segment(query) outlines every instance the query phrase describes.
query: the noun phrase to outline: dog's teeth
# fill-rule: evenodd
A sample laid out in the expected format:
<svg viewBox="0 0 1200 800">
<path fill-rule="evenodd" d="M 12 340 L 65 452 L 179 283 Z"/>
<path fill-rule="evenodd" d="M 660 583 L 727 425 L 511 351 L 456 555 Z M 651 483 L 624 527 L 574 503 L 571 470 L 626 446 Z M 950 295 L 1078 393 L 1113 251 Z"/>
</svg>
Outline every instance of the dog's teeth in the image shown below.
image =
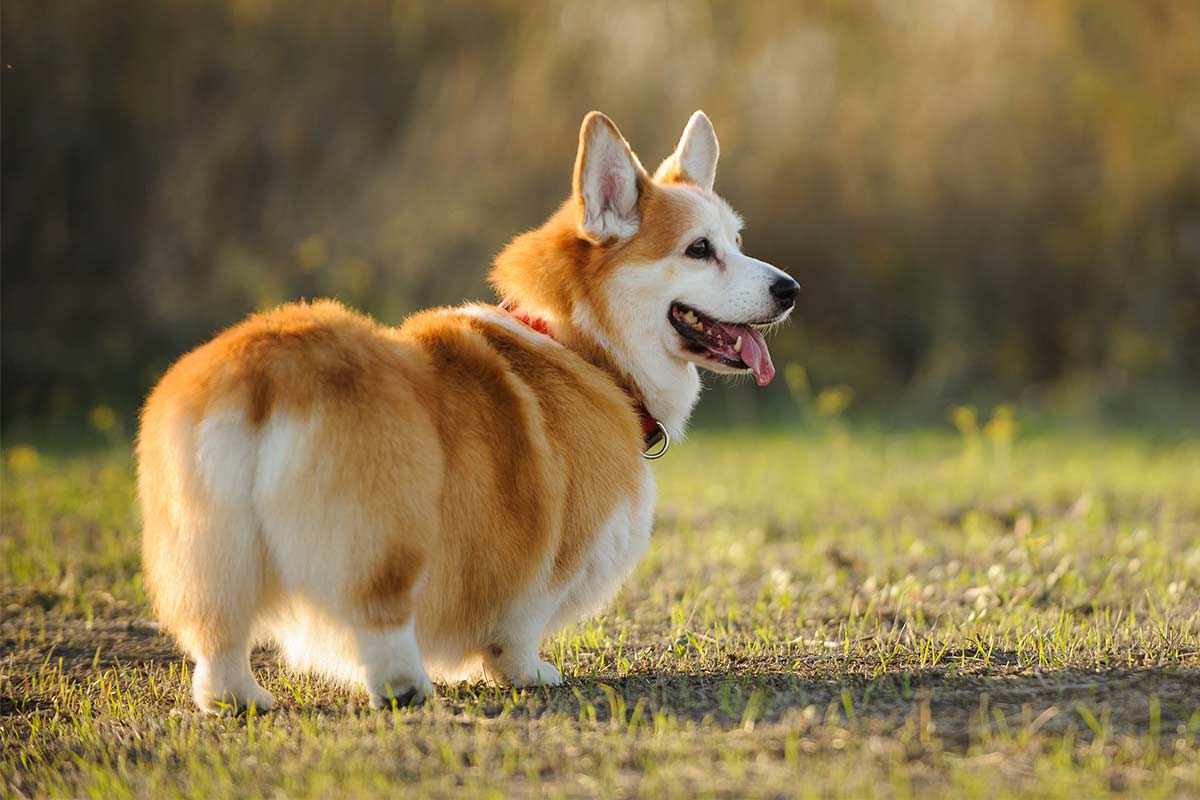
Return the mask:
<svg viewBox="0 0 1200 800">
<path fill-rule="evenodd" d="M 692 327 L 696 330 L 702 332 L 704 331 L 703 324 L 698 321 L 692 322 Z"/>
<path fill-rule="evenodd" d="M 690 324 L 695 325 L 697 321 L 695 314 L 689 310 L 683 315 L 683 319 Z"/>
<path fill-rule="evenodd" d="M 742 338 L 740 335 L 736 340 L 733 348 L 735 352 L 740 354 L 742 350 Z"/>
</svg>

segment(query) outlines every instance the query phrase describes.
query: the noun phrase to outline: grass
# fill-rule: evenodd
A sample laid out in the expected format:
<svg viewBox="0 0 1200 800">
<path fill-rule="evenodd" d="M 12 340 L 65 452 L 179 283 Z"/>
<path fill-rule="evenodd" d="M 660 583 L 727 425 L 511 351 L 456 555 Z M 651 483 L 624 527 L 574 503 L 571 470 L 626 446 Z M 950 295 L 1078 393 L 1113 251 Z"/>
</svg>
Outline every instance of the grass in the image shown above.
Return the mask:
<svg viewBox="0 0 1200 800">
<path fill-rule="evenodd" d="M 256 668 L 277 699 L 277 711 L 235 719 L 202 717 L 189 704 L 189 666 L 149 618 L 138 568 L 138 529 L 129 452 L 119 446 L 87 454 L 53 455 L 18 446 L 5 450 L 0 575 L 0 788 L 11 797 L 234 796 L 275 797 L 431 795 L 438 796 L 1026 796 L 1200 796 L 1200 441 L 1046 431 L 1025 438 L 853 432 L 832 428 L 817 434 L 735 432 L 694 436 L 657 464 L 661 501 L 651 551 L 606 614 L 546 640 L 544 651 L 568 679 L 560 689 L 517 691 L 474 685 L 442 687 L 426 708 L 373 714 L 359 694 L 280 669 L 269 652 L 255 654 Z"/>
</svg>

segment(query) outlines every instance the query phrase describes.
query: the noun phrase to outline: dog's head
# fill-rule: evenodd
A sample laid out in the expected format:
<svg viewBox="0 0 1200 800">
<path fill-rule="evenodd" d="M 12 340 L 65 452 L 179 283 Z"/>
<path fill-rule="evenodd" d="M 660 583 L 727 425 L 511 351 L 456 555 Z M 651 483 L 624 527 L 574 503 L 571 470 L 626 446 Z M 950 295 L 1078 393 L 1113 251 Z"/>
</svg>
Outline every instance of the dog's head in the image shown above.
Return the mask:
<svg viewBox="0 0 1200 800">
<path fill-rule="evenodd" d="M 666 392 L 682 377 L 697 385 L 692 364 L 720 373 L 752 373 L 760 386 L 771 381 L 775 371 L 761 331 L 785 319 L 793 308 L 799 285 L 782 270 L 741 253 L 741 219 L 713 189 L 720 146 L 707 115 L 697 110 L 688 123 L 676 149 L 651 176 L 645 170 L 613 122 L 598 111 L 588 114 L 582 123 L 571 197 L 543 227 L 519 237 L 498 257 L 491 279 L 501 294 L 562 326 L 568 325 L 597 342 L 641 388 L 653 412 L 652 396 Z M 679 405 L 665 396 L 661 405 Z"/>
</svg>

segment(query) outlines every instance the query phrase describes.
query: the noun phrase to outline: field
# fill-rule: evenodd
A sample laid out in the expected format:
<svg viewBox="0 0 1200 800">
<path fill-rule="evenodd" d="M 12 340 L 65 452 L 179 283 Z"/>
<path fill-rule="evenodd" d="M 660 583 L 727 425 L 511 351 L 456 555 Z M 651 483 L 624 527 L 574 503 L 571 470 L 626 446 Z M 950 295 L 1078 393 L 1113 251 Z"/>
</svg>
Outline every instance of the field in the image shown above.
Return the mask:
<svg viewBox="0 0 1200 800">
<path fill-rule="evenodd" d="M 256 668 L 278 701 L 275 712 L 238 718 L 203 718 L 189 703 L 188 665 L 148 615 L 138 564 L 138 527 L 128 446 L 68 454 L 6 443 L 0 547 L 0 786 L 5 797 L 385 796 L 409 792 L 440 796 L 976 796 L 1200 796 L 1200 439 L 1184 437 L 1052 431 L 1020 434 L 1003 425 L 986 431 L 883 433 L 847 430 L 698 433 L 657 464 L 661 502 L 650 552 L 606 614 L 547 640 L 544 653 L 568 678 L 560 689 L 516 691 L 477 685 L 442 686 L 426 708 L 371 713 L 363 695 L 281 670 L 268 651 L 255 654 Z"/>
</svg>

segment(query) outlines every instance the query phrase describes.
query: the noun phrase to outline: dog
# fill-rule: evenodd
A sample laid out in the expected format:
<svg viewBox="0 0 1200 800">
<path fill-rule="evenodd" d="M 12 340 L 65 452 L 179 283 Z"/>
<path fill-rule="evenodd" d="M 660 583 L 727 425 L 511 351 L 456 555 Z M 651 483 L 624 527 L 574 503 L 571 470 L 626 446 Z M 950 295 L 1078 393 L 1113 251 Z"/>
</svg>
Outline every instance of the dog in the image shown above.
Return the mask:
<svg viewBox="0 0 1200 800">
<path fill-rule="evenodd" d="M 785 272 L 741 253 L 741 219 L 713 190 L 720 145 L 706 114 L 692 115 L 675 150 L 651 177 L 610 118 L 594 111 L 583 119 L 569 197 L 541 227 L 516 237 L 497 257 L 489 279 L 504 301 L 417 312 L 397 328 L 385 327 L 332 301 L 290 304 L 248 318 L 176 361 L 151 393 L 141 412 L 137 450 L 145 580 L 157 617 L 194 660 L 193 699 L 204 712 L 272 708 L 274 700 L 252 674 L 248 653 L 257 642 L 274 641 L 289 665 L 364 687 L 374 708 L 421 703 L 432 694 L 431 675 L 445 681 L 474 677 L 512 686 L 551 686 L 561 683 L 560 671 L 538 655 L 543 636 L 600 608 L 634 567 L 649 542 L 656 488 L 648 461 L 681 437 L 701 388 L 697 367 L 724 374 L 750 374 L 763 386 L 775 375 L 762 331 L 790 315 L 799 286 Z"/>
</svg>

